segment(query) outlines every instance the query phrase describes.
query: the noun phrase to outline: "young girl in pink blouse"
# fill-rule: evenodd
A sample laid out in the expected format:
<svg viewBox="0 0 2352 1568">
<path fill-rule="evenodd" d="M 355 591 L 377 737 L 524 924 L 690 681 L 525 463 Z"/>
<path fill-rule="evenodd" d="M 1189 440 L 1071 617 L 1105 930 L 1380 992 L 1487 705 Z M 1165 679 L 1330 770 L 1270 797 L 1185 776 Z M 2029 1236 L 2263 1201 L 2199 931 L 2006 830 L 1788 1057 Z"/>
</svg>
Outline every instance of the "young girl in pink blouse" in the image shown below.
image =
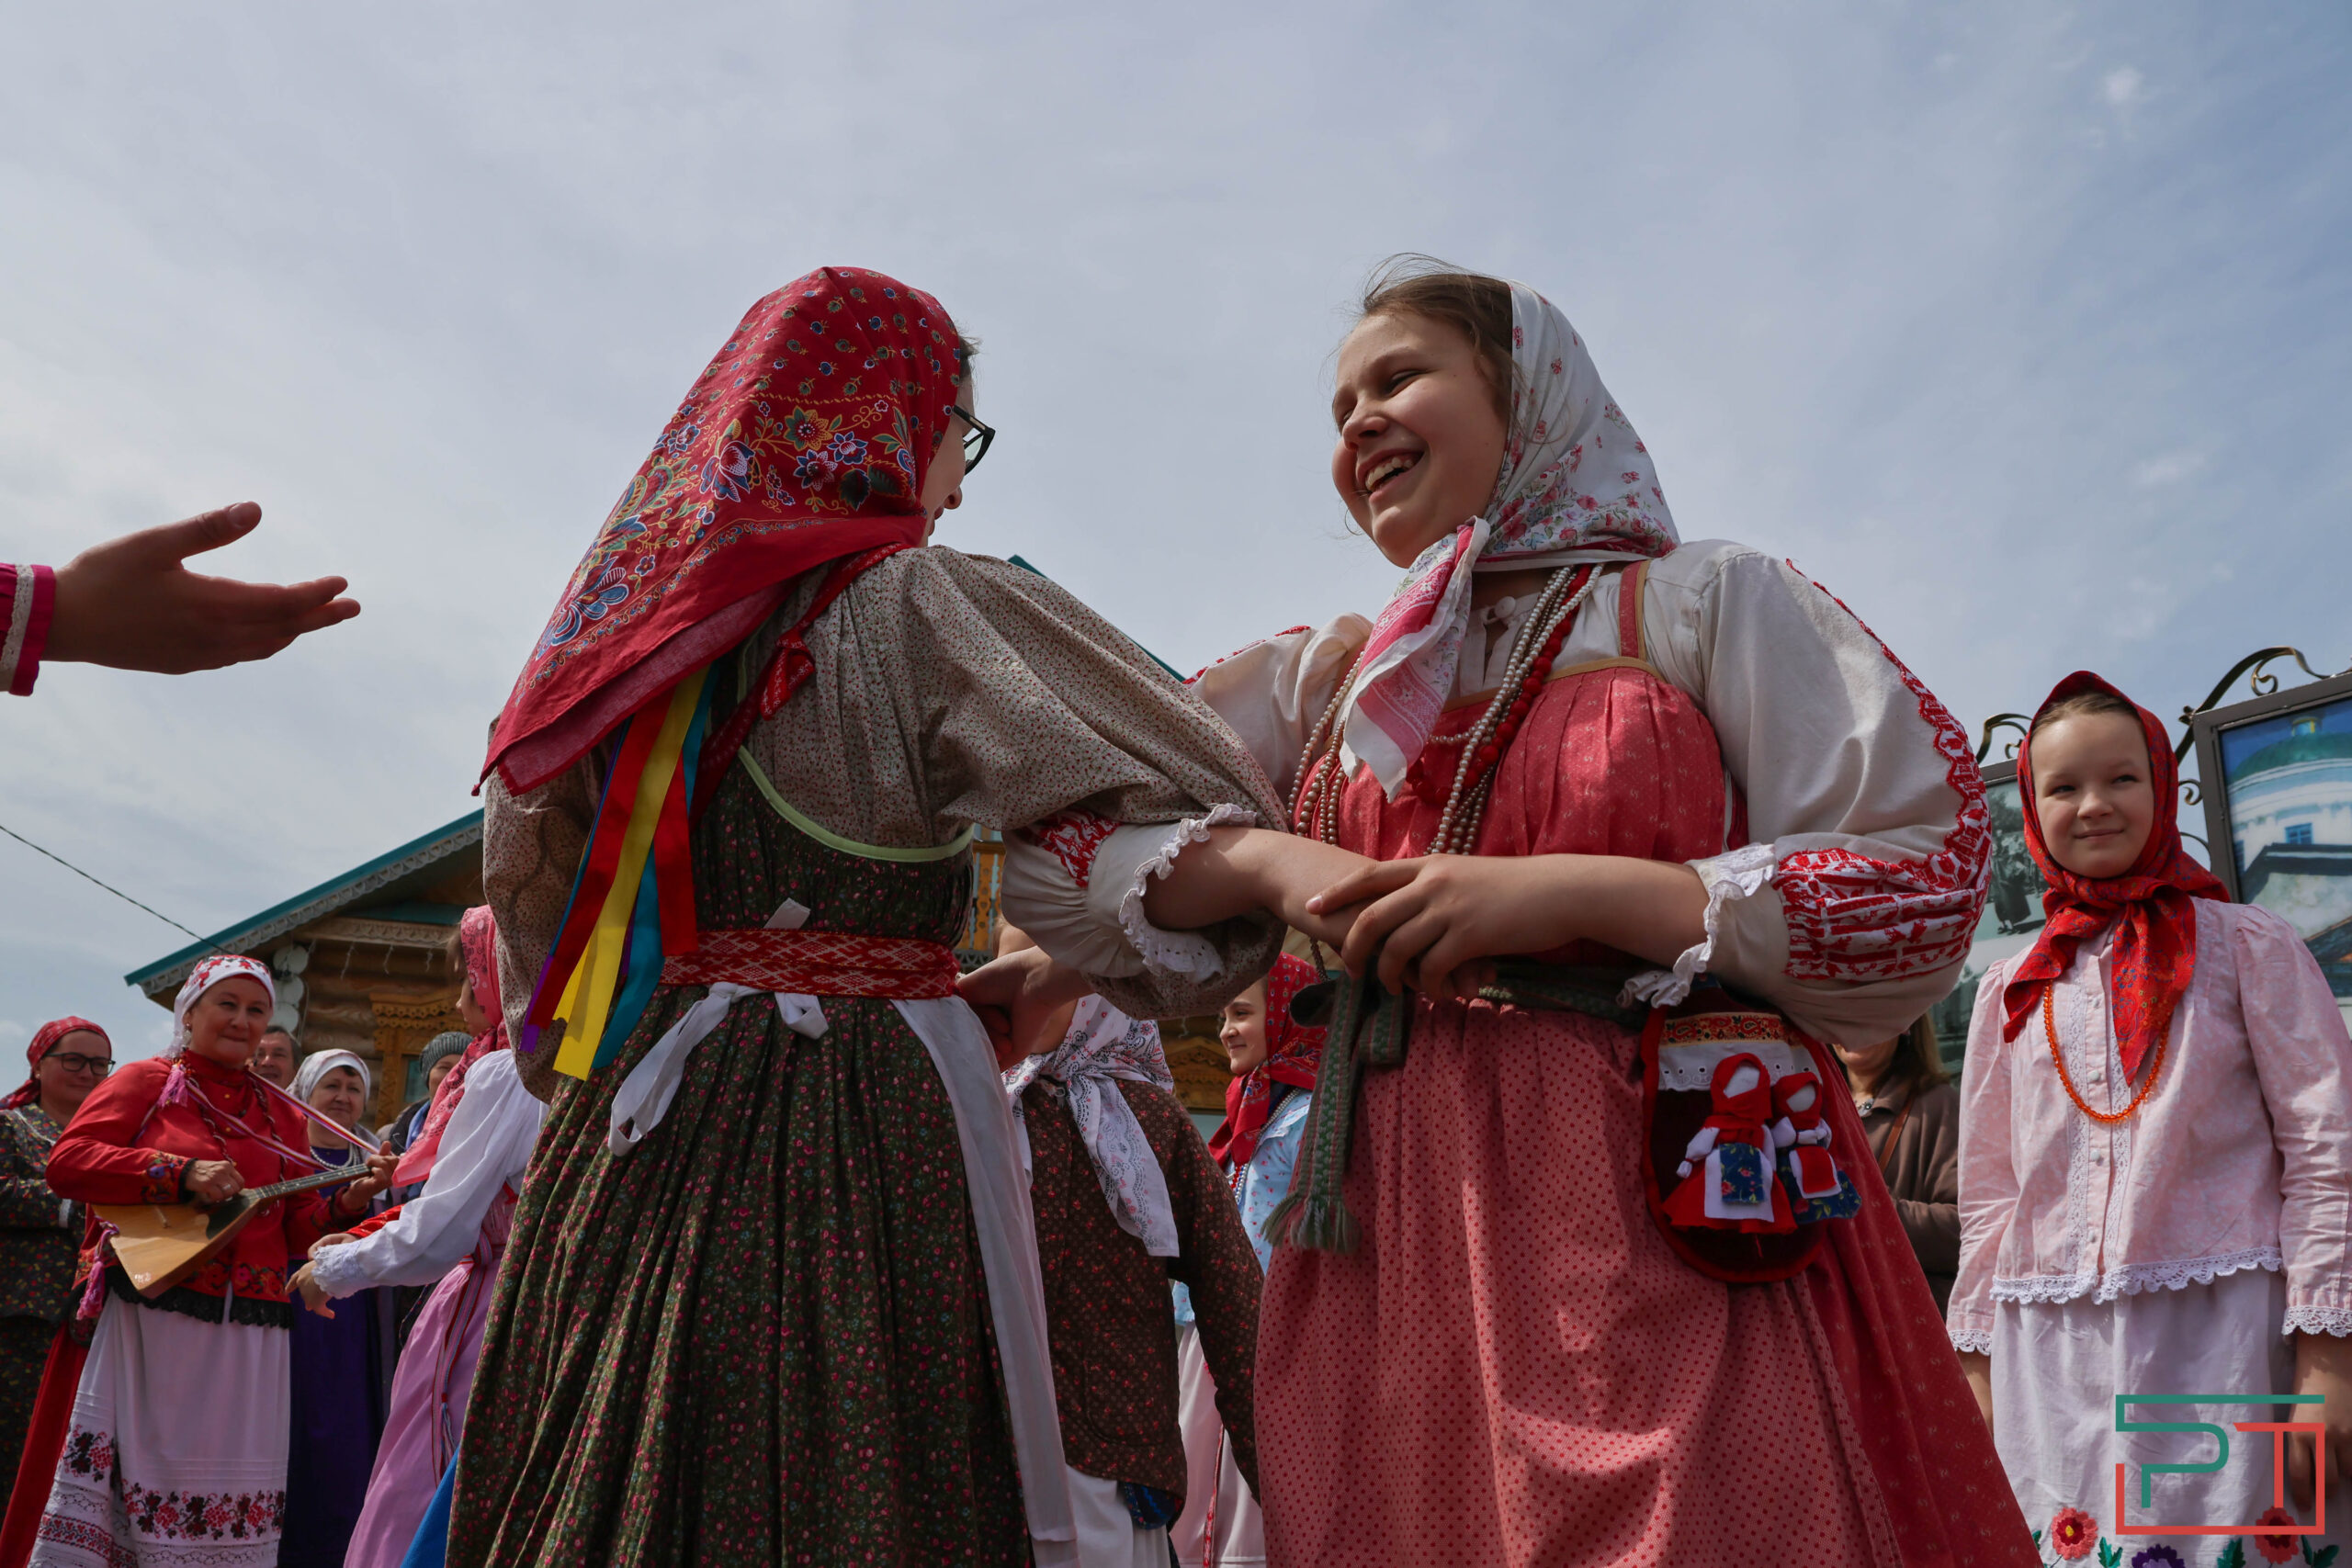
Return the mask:
<svg viewBox="0 0 2352 1568">
<path fill-rule="evenodd" d="M 2028 845 L 2049 886 L 2047 924 L 2034 947 L 1989 971 L 1977 996 L 1963 1077 L 1960 1190 L 1963 1248 L 1948 1320 L 2024 1513 L 2067 1557 L 2120 1525 L 2250 1525 L 2274 1503 L 2268 1436 L 2235 1433 L 2226 1465 L 2156 1474 L 2143 1500 L 2143 1466 L 2212 1462 L 2213 1438 L 2201 1432 L 2119 1433 L 2118 1396 L 2158 1393 L 2324 1394 L 2324 1406 L 2129 1405 L 2132 1422 L 2326 1421 L 2330 1472 L 2341 1474 L 2352 1432 L 2352 1046 L 2324 975 L 2293 928 L 2264 908 L 2226 902 L 2219 880 L 2186 854 L 2174 822 L 2177 775 L 2162 724 L 2096 675 L 2074 673 L 2043 704 L 2018 761 Z M 2292 1438 L 2289 1470 L 2299 1502 L 2310 1500 L 2312 1449 Z M 2117 1462 L 2126 1465 L 2127 1509 L 2118 1520 Z"/>
</svg>

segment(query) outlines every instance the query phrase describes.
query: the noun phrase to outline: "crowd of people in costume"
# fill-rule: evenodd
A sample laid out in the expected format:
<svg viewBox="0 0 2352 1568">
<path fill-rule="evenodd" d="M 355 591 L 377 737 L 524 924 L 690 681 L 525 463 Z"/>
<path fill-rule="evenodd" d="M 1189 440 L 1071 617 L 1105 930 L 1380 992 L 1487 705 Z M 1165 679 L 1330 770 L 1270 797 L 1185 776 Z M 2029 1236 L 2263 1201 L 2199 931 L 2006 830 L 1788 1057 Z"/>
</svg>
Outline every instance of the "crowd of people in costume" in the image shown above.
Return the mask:
<svg viewBox="0 0 2352 1568">
<path fill-rule="evenodd" d="M 937 299 L 880 273 L 825 267 L 756 302 L 688 392 L 573 573 L 495 726 L 482 770 L 484 907 L 458 927 L 465 1036 L 435 1044 L 430 1095 L 371 1132 L 369 1063 L 269 1043 L 269 970 L 225 953 L 189 973 L 166 1055 L 114 1068 L 105 1032 L 79 1018 L 45 1026 L 1 1119 L 1 1409 L 22 1444 L 0 1562 L 52 1564 L 2024 1564 L 2052 1558 L 2178 1567 L 2207 1537 L 2127 1538 L 2115 1461 L 2149 1478 L 2130 1519 L 2240 1524 L 2264 1561 L 2332 1551 L 2277 1512 L 2267 1461 L 2219 1467 L 2162 1404 L 2119 1434 L 2117 1396 L 2188 1385 L 2307 1401 L 2331 1438 L 2352 1423 L 2352 1041 L 2312 954 L 2279 918 L 2234 903 L 2181 844 L 2164 727 L 2096 675 L 2053 689 L 2018 756 L 2029 850 L 2051 889 L 2039 939 L 1982 978 L 1957 1087 L 1925 1016 L 1953 987 L 1984 904 L 1991 818 L 1964 731 L 1875 634 L 1795 567 L 1737 543 L 1681 541 L 1652 457 L 1561 310 L 1523 284 L 1420 265 L 1376 279 L 1335 359 L 1333 485 L 1402 584 L 1385 607 L 1272 635 L 1180 682 L 1077 598 L 1029 570 L 931 542 L 989 446 L 970 344 Z M 194 1273 L 146 1289 L 119 1248 L 129 1209 L 226 1205 L 287 1185 Z M 1205 1141 L 1178 1100 L 1155 1020 L 1212 1013 L 1234 1069 L 1222 1123 Z M 1005 839 L 995 957 L 962 970 L 976 827 Z M 2314 1500 L 2351 1450 L 2293 1438 L 2280 1484 Z M 28 691 L 40 638 L 12 634 L 3 669 Z M 46 579 L 10 578 L 28 625 Z"/>
</svg>

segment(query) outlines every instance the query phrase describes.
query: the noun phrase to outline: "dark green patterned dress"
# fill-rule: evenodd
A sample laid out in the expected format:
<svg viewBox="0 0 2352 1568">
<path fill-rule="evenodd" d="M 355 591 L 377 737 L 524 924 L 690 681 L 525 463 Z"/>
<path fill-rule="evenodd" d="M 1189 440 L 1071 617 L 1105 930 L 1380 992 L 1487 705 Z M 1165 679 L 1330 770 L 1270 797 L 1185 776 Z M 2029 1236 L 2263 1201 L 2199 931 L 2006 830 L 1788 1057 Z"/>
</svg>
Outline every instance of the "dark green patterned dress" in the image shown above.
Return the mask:
<svg viewBox="0 0 2352 1568">
<path fill-rule="evenodd" d="M 666 1121 L 628 1157 L 606 1152 L 611 1096 L 628 1071 L 704 988 L 660 992 L 613 1067 L 559 1094 L 525 1189 L 478 1373 L 449 1559 L 454 1563 L 831 1562 L 1024 1564 L 1027 1548 L 954 1113 L 924 1047 L 888 1000 L 826 998 L 827 1033 L 813 1041 L 787 1030 L 766 997 L 746 998 L 695 1050 Z M 969 894 L 969 852 L 923 863 L 865 860 L 818 843 L 773 812 L 738 768 L 725 783 L 696 839 L 699 914 L 705 927 L 759 927 L 787 896 L 808 906 L 821 928 L 955 942 Z M 491 1495 L 523 1503 L 497 1518 L 467 1505 Z"/>
<path fill-rule="evenodd" d="M 786 1029 L 768 997 L 745 997 L 693 1052 L 667 1117 L 626 1157 L 608 1153 L 611 1100 L 628 1073 L 705 988 L 661 989 L 618 1058 L 589 1081 L 549 1080 L 536 1055 L 523 1065 L 551 1107 L 518 1206 L 469 1405 L 447 1554 L 453 1568 L 759 1564 L 1021 1565 L 1032 1557 L 956 1120 L 927 1049 L 888 1000 L 823 998 L 828 1031 L 813 1041 Z M 1279 816 L 1263 779 L 1227 731 L 1125 638 L 1057 588 L 1004 564 L 929 548 L 896 557 L 861 577 L 809 633 L 817 676 L 752 738 L 694 837 L 698 917 L 705 929 L 760 927 L 787 897 L 809 908 L 808 929 L 956 942 L 971 894 L 967 828 L 976 818 L 1015 829 L 1078 803 L 1124 823 L 1170 823 L 1225 801 Z M 520 795 L 488 782 L 485 866 L 512 1024 L 548 948 L 588 818 L 594 773 Z M 1229 993 L 1272 960 L 1272 932 L 1239 922 L 1216 934 Z M 1198 1009 L 1205 993 L 1131 971 L 1126 994 L 1155 989 L 1169 1013 Z M 741 658 L 757 669 L 790 602 Z"/>
</svg>

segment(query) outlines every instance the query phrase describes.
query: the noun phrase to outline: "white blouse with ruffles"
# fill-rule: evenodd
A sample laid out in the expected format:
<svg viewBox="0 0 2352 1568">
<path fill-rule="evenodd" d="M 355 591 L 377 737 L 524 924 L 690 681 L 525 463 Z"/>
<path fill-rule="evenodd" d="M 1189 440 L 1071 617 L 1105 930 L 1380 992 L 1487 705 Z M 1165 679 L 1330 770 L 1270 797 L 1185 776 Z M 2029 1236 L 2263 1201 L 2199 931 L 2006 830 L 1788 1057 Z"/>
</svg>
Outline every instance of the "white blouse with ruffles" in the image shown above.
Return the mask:
<svg viewBox="0 0 2352 1568">
<path fill-rule="evenodd" d="M 1751 843 L 1693 864 L 1710 891 L 1705 938 L 1641 991 L 1647 999 L 1673 1001 L 1701 970 L 1780 1006 L 1812 1033 L 1846 1043 L 1871 1044 L 1901 1032 L 1951 989 L 1984 901 L 1990 840 L 1983 786 L 1965 732 L 1921 682 L 1840 603 L 1790 566 L 1736 543 L 1686 544 L 1647 568 L 1641 608 L 1643 660 L 1697 702 L 1715 729 L 1732 787 L 1743 796 Z M 1141 913 L 1144 886 L 1182 847 L 1236 812 L 1210 813 L 1170 828 L 1102 825 L 1095 842 L 1015 836 L 1006 861 L 1006 902 L 1038 940 L 1093 974 L 1163 970 L 1197 976 L 1215 972 L 1216 953 L 1195 936 L 1155 930 Z M 1257 642 L 1203 671 L 1193 686 L 1233 728 L 1285 800 L 1293 789 L 1305 739 L 1330 700 L 1340 672 L 1371 631 L 1361 615 Z M 1619 656 L 1618 574 L 1611 572 L 1594 587 L 1554 667 L 1560 675 Z M 1487 682 L 1507 657 L 1524 604 L 1473 626 L 1459 683 Z"/>
</svg>

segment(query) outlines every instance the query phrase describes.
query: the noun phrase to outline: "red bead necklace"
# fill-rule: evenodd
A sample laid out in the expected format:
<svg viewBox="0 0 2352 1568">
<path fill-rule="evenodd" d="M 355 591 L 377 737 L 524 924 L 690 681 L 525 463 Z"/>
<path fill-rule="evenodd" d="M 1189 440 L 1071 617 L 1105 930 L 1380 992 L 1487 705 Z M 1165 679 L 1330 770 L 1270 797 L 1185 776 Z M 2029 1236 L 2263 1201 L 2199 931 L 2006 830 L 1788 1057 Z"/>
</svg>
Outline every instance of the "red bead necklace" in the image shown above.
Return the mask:
<svg viewBox="0 0 2352 1568">
<path fill-rule="evenodd" d="M 2045 985 L 2041 1008 L 2045 1036 L 2062 1087 L 2074 1103 L 2088 1119 L 2107 1126 L 2125 1122 L 2138 1111 L 2153 1090 L 2165 1056 L 2168 1040 L 2160 1038 L 2145 1080 L 2132 1100 L 2120 1112 L 2103 1112 L 2093 1108 L 2077 1090 L 2065 1066 L 2054 1025 L 2054 981 Z"/>
</svg>

